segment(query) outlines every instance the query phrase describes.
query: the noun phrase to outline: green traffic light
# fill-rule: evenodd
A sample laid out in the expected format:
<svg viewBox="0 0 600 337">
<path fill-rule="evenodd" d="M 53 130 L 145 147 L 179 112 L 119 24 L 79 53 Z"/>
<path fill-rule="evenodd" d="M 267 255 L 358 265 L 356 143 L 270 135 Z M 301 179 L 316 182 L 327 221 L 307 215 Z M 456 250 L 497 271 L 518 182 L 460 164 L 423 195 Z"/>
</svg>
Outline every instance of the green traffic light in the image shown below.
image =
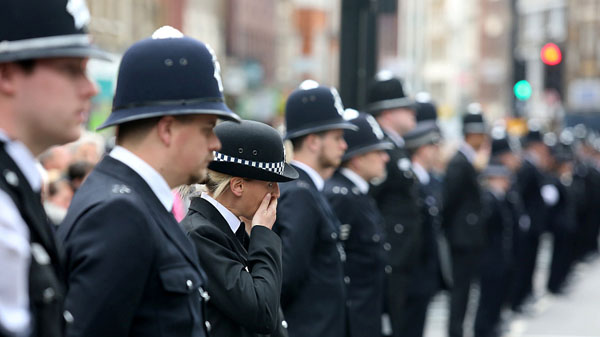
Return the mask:
<svg viewBox="0 0 600 337">
<path fill-rule="evenodd" d="M 523 101 L 527 100 L 531 97 L 532 93 L 532 88 L 528 81 L 524 80 L 522 80 L 517 82 L 514 86 L 513 90 L 515 95 L 517 99 Z"/>
</svg>

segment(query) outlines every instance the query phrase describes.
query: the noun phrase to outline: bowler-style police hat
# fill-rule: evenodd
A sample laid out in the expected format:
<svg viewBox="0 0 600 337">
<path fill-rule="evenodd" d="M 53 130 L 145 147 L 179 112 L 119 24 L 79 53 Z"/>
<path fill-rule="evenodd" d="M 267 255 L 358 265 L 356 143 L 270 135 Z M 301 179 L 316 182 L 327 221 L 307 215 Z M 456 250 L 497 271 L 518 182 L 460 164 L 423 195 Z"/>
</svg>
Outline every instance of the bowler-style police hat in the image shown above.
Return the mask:
<svg viewBox="0 0 600 337">
<path fill-rule="evenodd" d="M 340 129 L 344 129 L 357 130 L 356 126 L 350 123 L 343 118 L 344 108 L 340 97 L 336 89 L 332 87 L 321 86 L 315 81 L 309 80 L 303 82 L 298 89 L 294 90 L 286 101 L 285 115 L 286 129 L 285 139 L 292 139 L 311 134 L 329 130 Z"/>
<path fill-rule="evenodd" d="M 156 31 L 153 36 L 135 43 L 124 54 L 120 65 L 111 115 L 98 129 L 137 120 L 169 115 L 209 114 L 227 120 L 239 121 L 239 117 L 228 108 L 224 101 L 219 64 L 213 51 L 209 46 L 195 39 L 185 36 L 174 28 L 166 26 Z"/>
<path fill-rule="evenodd" d="M 416 127 L 406 133 L 403 138 L 405 142 L 404 147 L 408 150 L 415 150 L 420 147 L 427 145 L 438 144 L 442 139 L 440 131 L 436 124 L 429 121 L 417 123 Z"/>
<path fill-rule="evenodd" d="M 9 0 L 2 3 L 0 11 L 0 62 L 8 62 L 31 59 L 62 57 L 92 57 L 109 59 L 108 54 L 92 45 L 90 37 L 86 31 L 86 25 L 91 17 L 84 0 Z"/>
<path fill-rule="evenodd" d="M 359 129 L 356 131 L 345 130 L 344 134 L 344 138 L 347 144 L 347 149 L 342 158 L 344 162 L 356 156 L 369 152 L 379 150 L 390 150 L 395 146 L 390 142 L 384 140 L 384 134 L 374 117 L 368 114 L 362 113 L 352 109 L 346 109 L 344 115 L 349 121 Z"/>
<path fill-rule="evenodd" d="M 399 78 L 395 77 L 389 72 L 384 71 L 377 74 L 375 78 L 368 88 L 367 111 L 375 116 L 385 110 L 392 109 L 403 108 L 414 109 L 414 100 L 408 97 L 405 92 L 402 82 Z"/>
<path fill-rule="evenodd" d="M 222 145 L 221 149 L 215 152 L 215 158 L 207 167 L 211 170 L 237 177 L 278 182 L 287 182 L 298 178 L 298 172 L 290 165 L 285 162 L 285 150 L 282 137 L 277 130 L 263 123 L 243 119 L 240 123 L 224 122 L 217 125 L 214 130 Z"/>
</svg>

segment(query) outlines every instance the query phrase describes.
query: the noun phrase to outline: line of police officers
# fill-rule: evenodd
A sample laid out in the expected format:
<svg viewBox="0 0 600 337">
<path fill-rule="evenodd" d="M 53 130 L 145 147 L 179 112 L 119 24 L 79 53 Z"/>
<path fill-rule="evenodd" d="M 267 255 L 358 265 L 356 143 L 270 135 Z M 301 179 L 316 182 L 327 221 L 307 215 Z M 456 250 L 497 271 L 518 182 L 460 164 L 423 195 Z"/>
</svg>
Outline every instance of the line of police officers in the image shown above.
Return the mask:
<svg viewBox="0 0 600 337">
<path fill-rule="evenodd" d="M 50 146 L 74 140 L 96 89 L 84 73 L 88 57 L 104 57 L 84 33 L 89 14 L 82 1 L 26 1 L 11 1 L 0 16 L 0 137 L 0 226 L 0 257 L 4 269 L 0 281 L 0 336 L 225 336 L 229 334 L 293 336 L 422 336 L 429 302 L 439 289 L 450 289 L 449 336 L 461 336 L 471 285 L 479 280 L 481 292 L 475 323 L 475 336 L 497 336 L 504 305 L 520 311 L 533 290 L 532 279 L 541 233 L 547 230 L 554 235 L 552 266 L 547 288 L 554 293 L 563 292 L 573 263 L 597 251 L 599 217 L 594 214 L 600 182 L 598 138 L 581 127 L 546 136 L 533 127 L 523 140 L 523 157 L 505 130 L 492 131 L 491 158 L 484 170 L 479 156 L 487 147 L 487 127 L 480 111 L 471 111 L 463 117 L 464 140 L 443 173 L 439 167 L 441 133 L 436 121 L 435 105 L 427 98 L 409 99 L 399 79 L 381 72 L 370 84 L 367 113 L 345 110 L 336 90 L 307 80 L 286 100 L 286 138 L 294 145 L 291 165 L 283 163 L 284 154 L 262 125 L 242 121 L 224 105 L 219 65 L 210 47 L 166 26 L 128 49 L 121 62 L 112 113 L 101 127 L 117 126 L 117 145 L 96 167 L 74 197 L 66 219 L 54 236 L 41 206 L 34 157 Z M 204 181 L 209 166 L 209 193 L 196 200 L 185 222 L 188 236 L 172 216 L 173 187 Z M 218 118 L 231 121 L 221 127 L 221 140 L 212 132 Z M 261 320 L 236 316 L 253 312 Z M 212 303 L 207 289 L 217 295 Z M 229 175 L 220 181 L 218 173 Z"/>
</svg>

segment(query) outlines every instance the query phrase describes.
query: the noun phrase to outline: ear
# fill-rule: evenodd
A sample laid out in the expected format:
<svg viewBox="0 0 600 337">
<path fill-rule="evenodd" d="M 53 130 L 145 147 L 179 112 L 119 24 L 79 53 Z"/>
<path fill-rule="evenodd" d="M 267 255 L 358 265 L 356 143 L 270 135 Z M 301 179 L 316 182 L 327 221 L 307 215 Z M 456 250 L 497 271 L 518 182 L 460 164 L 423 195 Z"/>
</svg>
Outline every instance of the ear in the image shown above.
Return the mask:
<svg viewBox="0 0 600 337">
<path fill-rule="evenodd" d="M 16 69 L 15 65 L 9 62 L 7 63 L 0 63 L 0 92 L 4 95 L 13 95 L 16 89 L 15 84 Z"/>
<path fill-rule="evenodd" d="M 175 119 L 171 116 L 164 116 L 158 121 L 157 126 L 157 130 L 158 136 L 161 141 L 164 145 L 168 147 L 172 144 L 175 130 Z"/>
<path fill-rule="evenodd" d="M 318 152 L 320 147 L 321 139 L 321 137 L 316 134 L 310 134 L 306 136 L 306 137 L 304 145 L 305 146 L 312 152 Z"/>
<path fill-rule="evenodd" d="M 238 177 L 234 177 L 230 180 L 229 187 L 230 189 L 233 194 L 238 197 L 241 197 L 243 193 L 244 187 L 244 182 L 243 178 Z"/>
</svg>

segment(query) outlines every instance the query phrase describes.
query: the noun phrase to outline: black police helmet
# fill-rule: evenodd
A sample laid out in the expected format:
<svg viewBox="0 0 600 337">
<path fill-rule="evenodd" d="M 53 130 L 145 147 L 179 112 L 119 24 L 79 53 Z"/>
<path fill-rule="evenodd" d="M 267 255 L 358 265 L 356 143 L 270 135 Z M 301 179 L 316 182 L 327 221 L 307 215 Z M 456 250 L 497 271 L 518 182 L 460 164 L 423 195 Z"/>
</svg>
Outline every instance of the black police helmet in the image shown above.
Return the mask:
<svg viewBox="0 0 600 337">
<path fill-rule="evenodd" d="M 10 0 L 3 2 L 0 12 L 0 62 L 8 62 L 31 59 L 61 57 L 92 57 L 106 59 L 110 59 L 107 53 L 92 45 L 90 37 L 86 31 L 86 25 L 91 17 L 84 0 Z"/>
<path fill-rule="evenodd" d="M 517 153 L 519 149 L 518 141 L 516 141 L 509 135 L 504 127 L 496 126 L 491 131 L 491 158 L 496 157 L 508 152 Z"/>
<path fill-rule="evenodd" d="M 371 83 L 368 89 L 367 112 L 376 115 L 385 110 L 391 109 L 402 108 L 414 109 L 414 101 L 406 95 L 403 86 L 402 81 L 388 72 L 380 72 Z"/>
<path fill-rule="evenodd" d="M 125 53 L 121 61 L 111 115 L 98 129 L 132 121 L 167 115 L 177 115 L 200 114 L 215 115 L 222 119 L 236 121 L 240 118 L 226 106 L 223 96 L 219 64 L 213 51 L 209 46 L 193 38 L 186 37 L 174 28 L 166 26 L 156 31 L 151 38 L 144 39 L 132 45 Z"/>
<path fill-rule="evenodd" d="M 438 144 L 442 139 L 441 133 L 439 129 L 435 123 L 431 121 L 425 121 L 419 123 L 411 130 L 406 133 L 403 138 L 405 142 L 405 148 L 409 150 L 415 150 L 420 147 L 427 145 Z"/>
<path fill-rule="evenodd" d="M 536 143 L 544 143 L 542 128 L 541 124 L 536 119 L 530 119 L 527 124 L 528 129 L 526 134 L 522 139 L 522 143 L 525 147 L 531 144 Z"/>
<path fill-rule="evenodd" d="M 417 123 L 428 121 L 438 122 L 436 121 L 438 116 L 437 112 L 437 108 L 435 104 L 432 100 L 430 94 L 423 92 L 419 92 L 415 97 L 416 103 L 415 101 L 416 119 Z"/>
<path fill-rule="evenodd" d="M 357 130 L 356 126 L 350 123 L 343 118 L 343 114 L 344 110 L 342 102 L 336 89 L 318 85 L 315 81 L 308 80 L 302 83 L 298 89 L 294 90 L 288 98 L 286 103 L 285 114 L 286 130 L 285 139 L 293 139 L 313 133 L 337 129 L 344 129 Z"/>
<path fill-rule="evenodd" d="M 384 134 L 376 120 L 371 115 L 364 113 L 359 113 L 358 111 L 351 109 L 346 109 L 344 115 L 349 121 L 359 129 L 356 131 L 345 130 L 344 134 L 344 138 L 348 146 L 346 151 L 342 158 L 344 162 L 354 157 L 369 152 L 379 150 L 388 150 L 394 148 L 394 145 L 390 142 L 384 140 Z"/>
<path fill-rule="evenodd" d="M 471 103 L 467 108 L 467 113 L 463 115 L 462 123 L 463 125 L 463 134 L 483 134 L 487 133 L 487 127 L 485 121 L 483 117 L 481 106 L 479 103 Z"/>
<path fill-rule="evenodd" d="M 241 123 L 223 122 L 216 126 L 214 130 L 222 145 L 221 149 L 215 153 L 215 158 L 207 167 L 211 170 L 237 177 L 278 182 L 287 182 L 298 178 L 298 172 L 290 165 L 285 162 L 285 150 L 282 137 L 277 130 L 263 123 L 242 119 Z"/>
</svg>

